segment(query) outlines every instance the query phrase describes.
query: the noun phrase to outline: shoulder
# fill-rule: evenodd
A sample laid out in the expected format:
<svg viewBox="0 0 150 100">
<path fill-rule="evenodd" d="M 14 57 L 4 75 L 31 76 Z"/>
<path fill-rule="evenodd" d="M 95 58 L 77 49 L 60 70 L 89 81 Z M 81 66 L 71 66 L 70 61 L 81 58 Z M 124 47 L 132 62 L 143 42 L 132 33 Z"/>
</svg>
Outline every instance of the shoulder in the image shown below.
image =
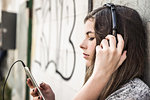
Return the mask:
<svg viewBox="0 0 150 100">
<path fill-rule="evenodd" d="M 124 85 L 123 86 L 123 87 L 117 90 L 106 98 L 106 100 L 150 100 L 150 89 L 143 81 L 138 78 L 134 78 L 136 79 L 130 81 Z"/>
</svg>

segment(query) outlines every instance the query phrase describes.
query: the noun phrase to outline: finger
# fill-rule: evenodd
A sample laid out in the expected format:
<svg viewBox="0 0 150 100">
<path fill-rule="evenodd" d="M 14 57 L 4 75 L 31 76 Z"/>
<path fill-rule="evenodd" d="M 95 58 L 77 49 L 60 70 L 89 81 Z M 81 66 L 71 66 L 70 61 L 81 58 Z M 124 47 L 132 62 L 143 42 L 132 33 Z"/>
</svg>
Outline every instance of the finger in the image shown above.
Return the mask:
<svg viewBox="0 0 150 100">
<path fill-rule="evenodd" d="M 124 47 L 124 42 L 123 37 L 119 34 L 117 34 L 118 42 L 117 47 L 118 51 L 122 53 L 122 51 Z"/>
<path fill-rule="evenodd" d="M 34 97 L 33 100 L 42 100 L 42 97 L 40 96 L 36 96 L 38 97 Z"/>
<path fill-rule="evenodd" d="M 43 82 L 40 84 L 40 89 L 46 90 L 47 89 L 51 87 L 47 84 Z"/>
<path fill-rule="evenodd" d="M 32 83 L 30 78 L 28 78 L 27 80 L 27 84 L 32 90 L 34 87 Z"/>
<path fill-rule="evenodd" d="M 96 53 L 97 53 L 103 48 L 99 45 L 97 45 L 96 48 Z"/>
<path fill-rule="evenodd" d="M 102 49 L 107 49 L 109 47 L 108 42 L 108 40 L 104 39 L 101 41 L 100 47 L 101 45 Z"/>
<path fill-rule="evenodd" d="M 29 93 L 34 97 L 40 96 L 38 94 L 38 91 L 36 87 L 35 89 L 34 89 Z"/>
<path fill-rule="evenodd" d="M 122 65 L 122 63 L 126 60 L 127 56 L 127 51 L 124 51 L 120 58 L 119 62 L 117 66 L 117 68 Z"/>
<path fill-rule="evenodd" d="M 115 36 L 111 35 L 107 35 L 106 38 L 107 39 L 109 40 L 110 48 L 115 49 L 116 47 L 116 40 Z"/>
</svg>

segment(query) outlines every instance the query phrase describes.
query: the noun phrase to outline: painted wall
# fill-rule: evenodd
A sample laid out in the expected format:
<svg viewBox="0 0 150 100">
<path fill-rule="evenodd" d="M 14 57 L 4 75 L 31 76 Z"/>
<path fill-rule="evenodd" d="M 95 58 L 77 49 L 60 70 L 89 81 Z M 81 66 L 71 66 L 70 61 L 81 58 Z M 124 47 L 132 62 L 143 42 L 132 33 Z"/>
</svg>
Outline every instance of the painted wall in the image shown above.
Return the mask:
<svg viewBox="0 0 150 100">
<path fill-rule="evenodd" d="M 34 0 L 33 19 L 33 25 L 32 58 L 32 64 L 31 68 L 33 75 L 38 82 L 38 83 L 45 82 L 49 84 L 52 88 L 54 91 L 56 96 L 56 100 L 71 100 L 76 93 L 82 86 L 84 79 L 85 71 L 85 67 L 84 60 L 82 56 L 82 52 L 79 47 L 79 45 L 83 37 L 84 25 L 83 21 L 88 11 L 88 1 L 90 0 Z M 139 12 L 143 19 L 145 24 L 148 28 L 149 31 L 150 27 L 149 25 L 150 18 L 149 14 L 150 10 L 150 3 L 146 0 L 108 0 L 93 0 L 93 5 L 94 9 L 102 5 L 107 2 L 112 2 L 116 4 L 126 5 L 135 9 Z M 146 73 L 147 81 L 148 82 L 150 78 L 150 69 L 148 64 Z M 149 34 L 148 32 L 148 36 L 150 36 Z"/>
<path fill-rule="evenodd" d="M 17 23 L 16 43 L 16 49 L 14 50 L 7 50 L 7 57 L 4 63 L 5 71 L 5 76 L 6 76 L 9 70 L 9 69 L 14 62 L 19 59 L 23 60 L 25 63 L 26 65 L 27 55 L 27 42 L 28 22 L 28 15 L 26 7 L 26 3 L 25 0 L 2 0 L 2 6 L 0 8 L 4 11 L 10 12 L 17 13 Z M 9 78 L 7 82 L 8 82 L 8 86 L 12 89 L 12 95 L 11 99 L 14 100 L 23 100 L 25 97 L 25 78 L 26 78 L 24 70 L 21 64 L 19 63 L 20 64 L 15 64 L 15 65 L 12 70 L 10 74 Z"/>
<path fill-rule="evenodd" d="M 81 51 L 79 47 L 79 45 L 82 39 L 84 25 L 83 20 L 88 10 L 88 0 L 83 1 L 79 0 L 41 0 L 35 0 L 34 2 L 33 17 L 34 15 L 33 31 L 32 58 L 32 72 L 38 82 L 39 83 L 43 81 L 51 85 L 52 88 L 56 94 L 56 100 L 71 100 L 72 98 L 75 94 L 81 87 L 83 83 L 85 70 L 85 66 Z"/>
</svg>

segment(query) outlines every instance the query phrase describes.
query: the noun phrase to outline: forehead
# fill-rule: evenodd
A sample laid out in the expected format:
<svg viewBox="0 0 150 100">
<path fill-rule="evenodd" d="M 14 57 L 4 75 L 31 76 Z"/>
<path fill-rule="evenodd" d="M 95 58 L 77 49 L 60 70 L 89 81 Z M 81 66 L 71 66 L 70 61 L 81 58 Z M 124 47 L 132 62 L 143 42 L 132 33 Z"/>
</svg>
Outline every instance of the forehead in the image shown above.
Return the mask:
<svg viewBox="0 0 150 100">
<path fill-rule="evenodd" d="M 90 31 L 94 32 L 94 26 L 95 22 L 94 19 L 91 18 L 87 20 L 85 24 L 85 32 Z"/>
</svg>

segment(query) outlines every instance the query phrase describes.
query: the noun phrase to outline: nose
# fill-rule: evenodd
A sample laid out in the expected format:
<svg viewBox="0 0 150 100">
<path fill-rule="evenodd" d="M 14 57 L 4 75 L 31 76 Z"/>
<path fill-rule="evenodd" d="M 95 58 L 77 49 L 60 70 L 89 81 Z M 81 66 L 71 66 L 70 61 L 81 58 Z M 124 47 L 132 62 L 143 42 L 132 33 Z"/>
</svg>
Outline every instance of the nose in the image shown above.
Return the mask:
<svg viewBox="0 0 150 100">
<path fill-rule="evenodd" d="M 80 45 L 79 45 L 81 49 L 87 49 L 87 46 L 84 39 Z"/>
</svg>

